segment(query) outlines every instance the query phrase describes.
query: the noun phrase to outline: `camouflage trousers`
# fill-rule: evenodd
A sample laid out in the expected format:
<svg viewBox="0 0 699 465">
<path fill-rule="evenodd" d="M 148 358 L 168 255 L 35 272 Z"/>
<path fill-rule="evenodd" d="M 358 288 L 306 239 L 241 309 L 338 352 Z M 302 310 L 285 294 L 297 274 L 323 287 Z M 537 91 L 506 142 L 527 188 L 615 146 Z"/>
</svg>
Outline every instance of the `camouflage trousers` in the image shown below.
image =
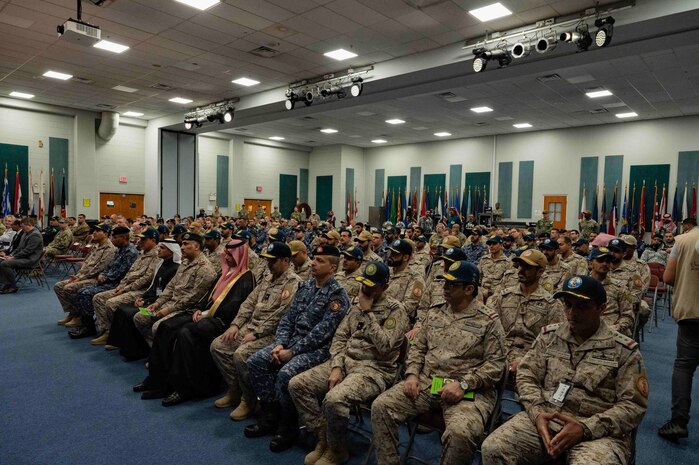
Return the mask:
<svg viewBox="0 0 699 465">
<path fill-rule="evenodd" d="M 243 338 L 247 332 L 244 326 L 238 333 L 235 340 L 231 342 L 223 342 L 220 336 L 213 340 L 210 346 L 210 352 L 214 362 L 228 386 L 232 389 L 239 388 L 243 398 L 249 403 L 255 402 L 256 398 L 256 394 L 250 385 L 247 366 L 247 361 L 250 356 L 264 347 L 272 343 L 274 339 L 273 335 L 266 336 L 256 340 L 241 344 Z"/>
<path fill-rule="evenodd" d="M 368 403 L 381 393 L 385 388 L 377 373 L 351 373 L 345 376 L 341 383 L 328 390 L 328 381 L 332 368 L 332 362 L 328 361 L 293 377 L 289 384 L 289 392 L 303 423 L 312 431 L 317 432 L 326 426 L 326 436 L 329 446 L 334 447 L 342 445 L 347 432 L 347 427 L 352 406 L 362 403 Z"/>
<path fill-rule="evenodd" d="M 373 435 L 375 439 L 377 463 L 384 465 L 400 465 L 399 449 L 398 423 L 402 423 L 411 417 L 419 414 L 437 410 L 441 407 L 446 427 L 441 439 L 442 447 L 441 465 L 461 465 L 472 463 L 477 443 L 484 431 L 486 422 L 495 400 L 476 394 L 476 401 L 462 401 L 456 404 L 447 404 L 441 401 L 439 397 L 431 395 L 429 387 L 420 391 L 417 399 L 410 399 L 403 392 L 404 382 L 400 382 L 377 398 L 372 404 L 371 414 Z"/>
<path fill-rule="evenodd" d="M 484 465 L 516 465 L 524 463 L 540 463 L 550 460 L 535 426 L 526 412 L 520 412 L 488 436 L 482 446 L 482 457 Z M 565 453 L 567 465 L 586 465 L 590 464 L 623 465 L 628 464 L 629 452 L 627 444 L 622 440 L 614 438 L 603 438 L 595 440 L 581 442 Z"/>
<path fill-rule="evenodd" d="M 95 294 L 92 301 L 93 302 L 94 312 L 99 326 L 105 331 L 110 329 L 114 314 L 121 304 L 126 304 L 133 305 L 137 298 L 141 296 L 144 291 L 132 291 L 116 295 L 114 289 Z"/>
<path fill-rule="evenodd" d="M 66 280 L 58 282 L 54 286 L 54 290 L 61 305 L 64 311 L 76 316 L 79 315 L 79 309 L 75 308 L 78 291 L 82 288 L 95 285 L 98 281 L 95 279 L 86 279 L 73 282 Z"/>
<path fill-rule="evenodd" d="M 148 345 L 152 347 L 154 336 L 160 323 L 179 314 L 183 311 L 178 311 L 171 313 L 164 317 L 158 318 L 142 314 L 138 312 L 134 315 L 133 320 L 135 326 L 143 336 Z"/>
</svg>

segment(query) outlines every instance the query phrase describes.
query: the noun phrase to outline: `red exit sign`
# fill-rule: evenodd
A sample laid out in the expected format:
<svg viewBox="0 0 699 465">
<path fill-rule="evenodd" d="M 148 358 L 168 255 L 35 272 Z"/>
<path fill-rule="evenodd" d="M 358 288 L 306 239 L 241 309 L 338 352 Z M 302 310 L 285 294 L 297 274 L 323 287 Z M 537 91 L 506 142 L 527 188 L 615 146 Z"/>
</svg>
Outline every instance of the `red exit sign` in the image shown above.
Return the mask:
<svg viewBox="0 0 699 465">
<path fill-rule="evenodd" d="M 120 177 L 119 180 L 120 183 L 125 183 L 127 182 L 127 178 L 125 177 Z"/>
<path fill-rule="evenodd" d="M 256 189 L 257 192 L 262 192 L 262 186 L 257 186 Z"/>
</svg>

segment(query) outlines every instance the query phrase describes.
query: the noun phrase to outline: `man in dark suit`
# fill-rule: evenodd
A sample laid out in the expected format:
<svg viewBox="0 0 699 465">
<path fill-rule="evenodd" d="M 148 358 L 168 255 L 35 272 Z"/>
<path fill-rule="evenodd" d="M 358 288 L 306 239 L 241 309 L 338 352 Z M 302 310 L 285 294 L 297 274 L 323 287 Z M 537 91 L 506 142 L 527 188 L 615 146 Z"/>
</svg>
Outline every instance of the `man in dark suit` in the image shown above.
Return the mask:
<svg viewBox="0 0 699 465">
<path fill-rule="evenodd" d="M 43 251 L 43 239 L 41 234 L 34 226 L 30 218 L 24 218 L 21 222 L 23 234 L 18 247 L 9 255 L 3 256 L 0 262 L 0 282 L 3 286 L 0 293 L 5 294 L 14 293 L 18 291 L 17 282 L 16 269 L 31 268 L 35 266 L 40 261 Z"/>
</svg>

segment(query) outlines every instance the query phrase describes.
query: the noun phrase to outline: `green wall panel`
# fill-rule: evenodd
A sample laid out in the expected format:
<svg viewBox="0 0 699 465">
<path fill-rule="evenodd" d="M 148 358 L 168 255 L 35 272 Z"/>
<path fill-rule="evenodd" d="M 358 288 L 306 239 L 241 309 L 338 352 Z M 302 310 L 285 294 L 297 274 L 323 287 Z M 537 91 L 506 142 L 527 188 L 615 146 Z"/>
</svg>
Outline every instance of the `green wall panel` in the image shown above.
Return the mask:
<svg viewBox="0 0 699 465">
<path fill-rule="evenodd" d="M 491 205 L 490 192 L 490 187 L 491 181 L 490 172 L 476 172 L 474 173 L 466 173 L 465 176 L 464 192 L 467 196 L 470 188 L 471 192 L 471 198 L 472 210 L 475 208 L 474 201 L 478 195 L 479 201 L 478 212 L 484 212 L 483 204 L 488 205 L 494 206 L 494 203 Z"/>
<path fill-rule="evenodd" d="M 519 161 L 519 168 L 518 200 L 517 217 L 520 218 L 532 218 L 533 187 L 534 173 L 534 161 Z"/>
<path fill-rule="evenodd" d="M 333 187 L 333 176 L 316 176 L 316 211 L 321 218 L 325 218 L 327 212 L 332 210 L 333 201 L 332 197 Z"/>
<path fill-rule="evenodd" d="M 446 184 L 446 174 L 424 174 L 424 180 L 423 185 L 425 189 L 429 190 L 428 197 L 428 208 L 432 209 L 436 208 L 437 204 L 437 197 L 438 191 L 443 195 Z"/>
<path fill-rule="evenodd" d="M 659 165 L 638 165 L 630 167 L 629 194 L 632 198 L 633 213 L 632 222 L 635 226 L 637 224 L 641 214 L 643 214 L 645 219 L 646 231 L 650 231 L 654 200 L 654 190 L 656 183 L 658 187 L 657 198 L 658 204 L 661 200 L 663 183 L 667 186 L 669 179 L 670 164 L 661 164 Z M 645 197 L 644 212 L 640 212 L 640 203 L 642 187 L 645 180 Z M 634 196 L 634 184 L 636 187 Z"/>
<path fill-rule="evenodd" d="M 2 201 L 2 195 L 4 187 L 4 171 L 6 164 L 8 169 L 7 176 L 11 203 L 10 208 L 12 209 L 14 202 L 15 185 L 17 168 L 19 168 L 20 176 L 20 185 L 22 193 L 22 197 L 20 209 L 22 213 L 27 213 L 29 194 L 28 171 L 28 146 L 8 144 L 0 144 L 0 184 L 0 206 Z M 32 173 L 34 182 L 38 184 L 40 173 Z M 48 186 L 48 179 L 45 174 L 45 180 Z M 12 214 L 17 213 L 12 210 Z"/>
<path fill-rule="evenodd" d="M 406 192 L 407 184 L 407 176 L 388 176 L 387 181 L 387 192 L 389 192 L 393 195 L 397 195 L 402 194 Z"/>
<path fill-rule="evenodd" d="M 284 218 L 289 218 L 296 204 L 297 192 L 297 185 L 298 179 L 296 175 L 280 174 L 279 187 L 279 210 Z"/>
<path fill-rule="evenodd" d="M 309 184 L 309 170 L 301 167 L 299 175 L 299 203 L 307 203 L 309 200 L 308 196 Z"/>
<path fill-rule="evenodd" d="M 216 204 L 221 207 L 229 207 L 229 157 L 226 155 L 217 155 L 216 187 L 216 197 L 217 199 Z"/>
<path fill-rule="evenodd" d="M 50 178 L 51 170 L 53 170 L 55 177 L 54 195 L 55 203 L 57 207 L 56 214 L 60 213 L 61 191 L 62 175 L 65 170 L 66 196 L 66 203 L 69 203 L 70 180 L 68 155 L 69 151 L 69 141 L 66 139 L 49 137 L 49 173 L 45 175 L 47 189 L 46 190 L 46 200 L 45 205 L 48 205 Z"/>
<path fill-rule="evenodd" d="M 498 169 L 498 193 L 496 201 L 501 203 L 501 207 L 503 210 L 503 218 L 511 218 L 512 190 L 512 178 L 513 162 L 500 162 Z"/>
<path fill-rule="evenodd" d="M 581 163 L 580 178 L 578 211 L 582 210 L 582 194 L 584 188 L 586 193 L 585 197 L 586 205 L 586 209 L 593 210 L 595 188 L 597 187 L 598 169 L 599 157 L 595 156 L 589 157 L 581 157 Z"/>
<path fill-rule="evenodd" d="M 612 204 L 615 184 L 618 188 L 617 197 L 617 205 L 619 209 L 623 203 L 622 178 L 623 168 L 623 155 L 618 155 L 614 156 L 605 156 L 604 185 L 606 188 L 606 204 L 609 212 Z M 662 186 L 660 186 L 661 194 L 662 192 Z M 602 200 L 600 197 L 600 205 Z"/>
</svg>

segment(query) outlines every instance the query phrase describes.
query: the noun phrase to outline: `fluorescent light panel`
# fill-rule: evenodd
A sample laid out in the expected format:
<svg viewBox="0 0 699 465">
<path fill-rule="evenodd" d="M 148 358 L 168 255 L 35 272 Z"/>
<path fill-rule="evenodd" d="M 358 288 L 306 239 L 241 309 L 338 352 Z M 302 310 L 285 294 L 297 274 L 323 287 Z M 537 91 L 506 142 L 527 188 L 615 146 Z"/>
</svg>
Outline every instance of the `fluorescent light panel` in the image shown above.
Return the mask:
<svg viewBox="0 0 699 465">
<path fill-rule="evenodd" d="M 609 90 L 603 89 L 601 90 L 593 90 L 586 92 L 586 96 L 590 98 L 598 98 L 608 96 L 612 96 L 613 94 Z"/>
<path fill-rule="evenodd" d="M 351 58 L 357 57 L 358 55 L 352 52 L 342 49 L 336 49 L 338 50 L 331 51 L 323 54 L 326 56 L 332 58 L 336 60 L 341 61 Z"/>
<path fill-rule="evenodd" d="M 268 138 L 271 140 L 276 141 L 286 140 L 284 139 L 286 138 L 279 136 L 272 136 Z"/>
<path fill-rule="evenodd" d="M 134 93 L 138 91 L 138 89 L 119 85 L 112 88 L 114 90 L 130 93 Z"/>
<path fill-rule="evenodd" d="M 203 11 L 221 2 L 219 0 L 175 0 L 175 1 Z"/>
<path fill-rule="evenodd" d="M 72 78 L 73 76 L 69 74 L 68 74 L 52 71 L 51 70 L 46 72 L 42 75 L 45 77 L 62 80 L 68 80 Z"/>
<path fill-rule="evenodd" d="M 193 102 L 194 101 L 189 99 L 178 97 L 173 98 L 169 99 L 170 102 L 181 104 L 188 104 Z"/>
<path fill-rule="evenodd" d="M 12 98 L 13 97 L 28 99 L 34 98 L 34 95 L 32 94 L 15 91 L 14 91 L 9 94 Z"/>
<path fill-rule="evenodd" d="M 260 84 L 260 82 L 255 80 L 243 77 L 232 81 L 232 83 L 248 87 Z"/>
<path fill-rule="evenodd" d="M 636 117 L 639 115 L 635 112 L 627 112 L 623 113 L 619 113 L 615 115 L 618 118 L 629 118 Z"/>
<path fill-rule="evenodd" d="M 472 111 L 476 113 L 482 113 L 489 112 L 493 111 L 493 109 L 489 107 L 485 106 L 481 106 L 483 107 L 476 107 L 469 109 Z"/>
<path fill-rule="evenodd" d="M 124 45 L 109 41 L 105 40 L 102 40 L 93 45 L 97 48 L 120 54 L 129 49 L 130 47 Z"/>
<path fill-rule="evenodd" d="M 433 136 L 442 137 L 448 137 L 452 135 L 451 133 L 447 132 L 437 132 L 433 134 L 435 135 Z"/>
<path fill-rule="evenodd" d="M 325 128 L 320 130 L 320 132 L 324 133 L 329 134 L 337 133 L 338 131 L 338 130 L 330 128 Z"/>
<path fill-rule="evenodd" d="M 529 123 L 516 123 L 518 124 L 513 124 L 513 128 L 514 127 L 519 129 L 530 128 L 533 126 Z"/>
<path fill-rule="evenodd" d="M 378 144 L 382 144 L 387 143 L 387 140 L 381 139 L 375 139 L 370 141 L 373 143 Z"/>
<path fill-rule="evenodd" d="M 509 9 L 504 6 L 499 2 L 489 5 L 469 11 L 469 13 L 478 19 L 482 22 L 490 21 L 502 17 L 511 15 L 512 13 Z"/>
<path fill-rule="evenodd" d="M 391 119 L 384 121 L 389 124 L 396 125 L 405 123 L 405 121 L 400 119 Z"/>
<path fill-rule="evenodd" d="M 126 111 L 128 112 L 123 113 L 123 116 L 130 117 L 139 117 L 144 115 L 143 113 L 131 111 Z"/>
</svg>

